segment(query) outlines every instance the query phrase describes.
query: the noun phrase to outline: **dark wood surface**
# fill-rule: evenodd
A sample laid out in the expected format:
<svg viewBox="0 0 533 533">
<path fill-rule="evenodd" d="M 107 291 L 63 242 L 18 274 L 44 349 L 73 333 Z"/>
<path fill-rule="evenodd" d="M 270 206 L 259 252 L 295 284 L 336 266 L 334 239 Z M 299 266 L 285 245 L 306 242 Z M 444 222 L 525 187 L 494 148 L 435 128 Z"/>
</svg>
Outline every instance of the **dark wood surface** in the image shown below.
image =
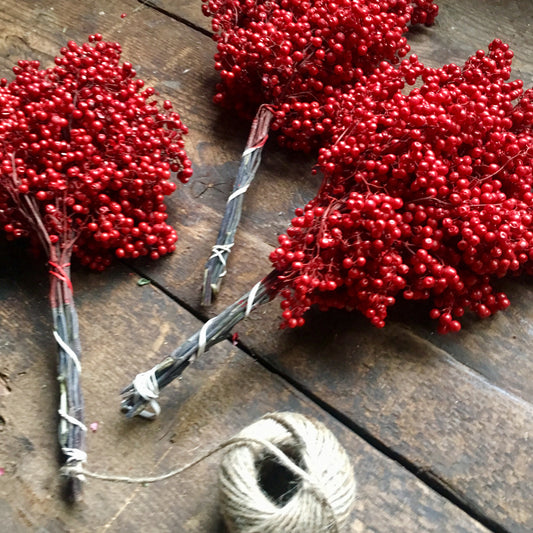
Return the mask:
<svg viewBox="0 0 533 533">
<path fill-rule="evenodd" d="M 527 532 L 533 530 L 533 381 L 531 283 L 527 280 L 505 282 L 513 306 L 489 320 L 468 320 L 460 334 L 437 336 L 425 308 L 403 305 L 394 310 L 385 330 L 372 329 L 357 313 L 311 313 L 304 329 L 280 332 L 278 301 L 259 309 L 236 328 L 242 347 L 225 342 L 212 349 L 161 395 L 162 415 L 153 422 L 125 420 L 119 412 L 118 392 L 138 372 L 148 369 L 194 332 L 208 318 L 239 297 L 270 270 L 268 254 L 288 224 L 294 209 L 312 198 L 320 179 L 311 175 L 313 157 L 286 152 L 269 140 L 258 176 L 246 197 L 242 222 L 219 300 L 207 311 L 199 306 L 203 265 L 216 236 L 223 208 L 250 125 L 216 108 L 210 101 L 217 78 L 212 59 L 215 47 L 209 36 L 209 21 L 201 15 L 200 0 L 155 0 L 148 5 L 131 0 L 82 2 L 32 0 L 0 3 L 0 66 L 4 76 L 19 58 L 38 59 L 47 65 L 69 38 L 81 42 L 94 31 L 123 44 L 124 58 L 132 62 L 143 79 L 172 101 L 190 130 L 186 146 L 196 174 L 168 202 L 171 219 L 180 237 L 177 253 L 158 262 L 117 265 L 101 275 L 75 269 L 74 278 L 84 359 L 83 382 L 88 422 L 98 421 L 98 430 L 88 435 L 89 469 L 129 476 L 164 472 L 200 456 L 269 411 L 288 410 L 316 416 L 336 434 L 353 460 L 359 491 L 349 531 L 494 531 Z M 217 455 L 169 481 L 144 487 L 89 480 L 83 503 L 71 509 L 61 500 L 57 473 L 55 356 L 44 266 L 5 244 L 0 250 L 0 469 L 0 529 L 7 531 L 146 531 L 223 532 L 217 508 L 216 477 Z M 429 64 L 460 62 L 498 36 L 515 50 L 515 76 L 533 86 L 533 3 L 529 0 L 441 0 L 437 25 L 409 35 L 413 51 Z M 139 276 L 150 278 L 154 283 L 138 287 Z"/>
</svg>

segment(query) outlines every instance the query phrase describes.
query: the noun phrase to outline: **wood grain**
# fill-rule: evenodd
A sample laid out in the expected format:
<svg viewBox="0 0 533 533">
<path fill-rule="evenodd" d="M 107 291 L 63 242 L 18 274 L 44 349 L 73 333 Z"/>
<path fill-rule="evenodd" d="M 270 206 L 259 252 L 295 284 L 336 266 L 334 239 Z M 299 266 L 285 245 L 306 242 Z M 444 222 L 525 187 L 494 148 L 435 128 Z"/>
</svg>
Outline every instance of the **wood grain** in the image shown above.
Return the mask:
<svg viewBox="0 0 533 533">
<path fill-rule="evenodd" d="M 433 28 L 415 27 L 407 34 L 412 52 L 417 54 L 424 62 L 436 67 L 449 62 L 463 62 L 478 49 L 485 49 L 493 39 L 498 38 L 509 44 L 515 53 L 515 77 L 522 78 L 527 86 L 533 85 L 533 70 L 530 59 L 533 54 L 533 44 L 530 37 L 533 30 L 533 20 L 532 5 L 530 0 L 447 0 L 439 0 L 435 2 L 439 7 L 439 13 Z M 211 18 L 205 17 L 202 13 L 200 0 L 142 0 L 146 5 L 150 5 L 166 13 L 184 20 L 208 33 L 212 33 Z"/>
<path fill-rule="evenodd" d="M 487 321 L 467 321 L 465 330 L 456 336 L 436 337 L 426 317 L 427 310 L 405 306 L 393 314 L 390 327 L 383 332 L 371 331 L 359 317 L 342 314 L 312 315 L 312 324 L 300 332 L 282 333 L 276 331 L 277 312 L 266 308 L 238 329 L 242 341 L 259 356 L 265 358 L 284 374 L 380 439 L 389 447 L 436 479 L 474 510 L 512 529 L 527 531 L 533 524 L 529 503 L 533 498 L 528 481 L 533 478 L 529 457 L 532 451 L 528 439 L 531 426 L 531 405 L 533 363 L 530 354 L 532 316 L 528 298 L 529 286 L 510 282 L 506 286 L 513 297 L 514 308 Z M 412 36 L 413 48 L 421 58 L 435 65 L 453 61 L 459 62 L 497 36 L 505 40 L 518 50 L 515 73 L 531 83 L 533 70 L 529 53 L 532 47 L 531 33 L 527 31 L 533 7 L 529 4 L 512 5 L 504 2 L 449 2 L 442 5 L 438 27 L 418 31 Z M 280 172 L 289 183 L 285 187 L 272 179 L 277 173 L 264 165 L 259 172 L 268 185 L 257 184 L 246 204 L 251 216 L 243 222 L 240 235 L 242 245 L 233 252 L 226 282 L 215 310 L 219 310 L 249 288 L 260 276 L 268 271 L 267 254 L 283 225 L 271 207 L 270 219 L 264 216 L 265 207 L 278 206 L 287 213 L 286 224 L 293 208 L 304 203 L 312 189 L 290 157 L 272 147 L 268 162 L 288 162 L 288 169 Z M 182 229 L 182 244 L 186 242 L 184 253 L 193 260 L 171 259 L 175 266 L 148 265 L 142 269 L 184 301 L 197 307 L 202 268 L 202 253 L 205 258 L 215 234 L 213 217 L 208 208 L 221 205 L 220 195 L 214 193 L 194 209 L 194 221 Z M 181 190 L 182 205 L 191 206 L 194 199 L 187 191 Z M 411 372 L 405 360 L 411 352 L 417 354 Z M 461 405 L 461 418 L 455 420 L 456 405 Z M 458 469 L 455 452 L 465 458 Z M 231 167 L 215 165 L 220 175 Z M 505 443 L 497 440 L 502 433 L 509 436 Z M 322 347 L 321 354 L 315 357 L 317 342 Z M 338 368 L 333 377 L 331 367 L 336 363 Z M 400 421 L 401 431 L 395 419 L 404 412 Z M 387 412 L 392 404 L 400 411 Z M 446 440 L 441 436 L 449 431 L 452 435 Z M 368 373 L 380 378 L 367 380 Z M 295 179 L 299 194 L 292 189 Z"/>
<path fill-rule="evenodd" d="M 211 19 L 203 15 L 202 10 L 202 0 L 139 0 L 144 4 L 159 10 L 160 12 L 176 18 L 178 20 L 188 23 L 192 26 L 197 28 L 207 34 L 212 34 Z"/>
</svg>

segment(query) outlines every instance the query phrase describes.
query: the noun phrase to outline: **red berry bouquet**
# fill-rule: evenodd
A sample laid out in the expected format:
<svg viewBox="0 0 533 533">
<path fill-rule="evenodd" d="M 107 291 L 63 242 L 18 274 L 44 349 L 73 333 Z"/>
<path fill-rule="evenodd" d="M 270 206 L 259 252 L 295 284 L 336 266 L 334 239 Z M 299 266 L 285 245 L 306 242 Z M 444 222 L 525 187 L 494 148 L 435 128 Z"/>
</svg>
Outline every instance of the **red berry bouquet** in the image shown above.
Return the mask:
<svg viewBox="0 0 533 533">
<path fill-rule="evenodd" d="M 291 0 L 250 1 L 246 0 L 204 0 L 203 13 L 211 17 L 217 48 L 215 67 L 220 73 L 215 102 L 247 118 L 255 117 L 233 189 L 228 201 L 216 244 L 206 266 L 203 290 L 203 304 L 210 304 L 214 295 L 218 293 L 241 213 L 244 194 L 254 177 L 270 130 L 278 132 L 278 142 L 294 150 L 308 151 L 319 146 L 329 137 L 340 95 L 385 60 L 395 64 L 410 51 L 405 36 L 409 24 L 432 24 L 439 8 L 431 0 L 345 0 L 337 2 L 326 0 L 295 1 Z"/>
<path fill-rule="evenodd" d="M 461 317 L 468 311 L 484 318 L 510 305 L 506 295 L 495 290 L 499 278 L 533 272 L 533 89 L 523 90 L 521 80 L 509 81 L 513 53 L 498 39 L 489 45 L 489 53 L 479 50 L 461 68 L 452 64 L 437 69 L 425 67 L 413 56 L 403 61 L 399 68 L 384 63 L 339 99 L 339 109 L 332 128 L 333 142 L 320 150 L 318 165 L 325 177 L 317 196 L 303 208 L 297 210 L 287 233 L 279 237 L 279 247 L 269 255 L 275 269 L 248 293 L 204 325 L 201 330 L 150 371 L 140 374 L 123 392 L 122 410 L 130 416 L 146 414 L 145 405 L 155 402 L 159 392 L 210 346 L 228 337 L 232 328 L 256 307 L 280 294 L 284 328 L 302 326 L 308 308 L 360 310 L 376 327 L 384 327 L 388 309 L 400 299 L 432 301 L 431 317 L 438 320 L 439 333 L 459 331 Z M 390 91 L 404 79 L 411 84 L 420 76 L 423 83 L 405 96 L 400 90 Z"/>
<path fill-rule="evenodd" d="M 161 109 L 153 98 L 154 89 L 143 89 L 144 81 L 135 79 L 136 74 L 130 63 L 120 63 L 121 49 L 118 43 L 104 42 L 97 33 L 82 45 L 70 42 L 56 59 L 54 68 L 40 69 L 38 61 L 20 61 L 13 69 L 16 79 L 10 83 L 3 79 L 0 84 L 0 225 L 8 239 L 27 237 L 41 246 L 47 257 L 50 276 L 50 298 L 54 327 L 53 333 L 59 350 L 58 376 L 60 391 L 59 441 L 69 475 L 68 489 L 72 499 L 80 496 L 80 482 L 75 469 L 86 459 L 82 395 L 80 386 L 81 356 L 77 317 L 70 274 L 71 255 L 92 269 L 100 271 L 107 267 L 114 257 L 131 258 L 148 255 L 155 259 L 174 250 L 178 234 L 166 222 L 164 198 L 175 190 L 176 186 L 170 179 L 173 170 L 184 183 L 191 177 L 191 164 L 185 153 L 182 136 L 188 131 L 166 100 Z"/>
</svg>

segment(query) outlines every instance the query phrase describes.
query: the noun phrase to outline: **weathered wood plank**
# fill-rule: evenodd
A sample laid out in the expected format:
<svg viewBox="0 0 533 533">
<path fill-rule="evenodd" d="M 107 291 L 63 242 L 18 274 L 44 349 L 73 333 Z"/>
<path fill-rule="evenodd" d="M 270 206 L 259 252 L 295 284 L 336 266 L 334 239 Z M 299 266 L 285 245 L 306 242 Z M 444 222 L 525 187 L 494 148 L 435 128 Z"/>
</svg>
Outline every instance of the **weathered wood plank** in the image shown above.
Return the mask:
<svg viewBox="0 0 533 533">
<path fill-rule="evenodd" d="M 137 276 L 119 266 L 101 275 L 80 271 L 73 276 L 79 313 L 84 356 L 83 377 L 87 423 L 98 422 L 98 430 L 88 435 L 89 468 L 94 471 L 133 476 L 165 472 L 200 456 L 269 411 L 292 410 L 319 418 L 336 434 L 349 453 L 355 467 L 359 490 L 351 531 L 390 532 L 390 524 L 400 524 L 412 531 L 481 532 L 486 530 L 393 461 L 385 457 L 230 343 L 219 345 L 188 372 L 187 378 L 163 399 L 163 415 L 153 423 L 140 420 L 126 421 L 118 411 L 118 390 L 136 366 L 156 362 L 169 347 L 184 340 L 188 331 L 197 328 L 200 322 L 151 285 L 138 287 Z M 31 265 L 21 253 L 0 252 L 0 323 L 2 354 L 0 369 L 5 387 L 0 398 L 0 415 L 3 421 L 0 443 L 0 466 L 6 470 L 0 481 L 0 516 L 5 530 L 16 532 L 43 531 L 64 532 L 145 530 L 216 533 L 222 531 L 217 505 L 216 470 L 220 458 L 215 455 L 178 477 L 145 487 L 88 480 L 83 504 L 70 509 L 59 497 L 56 456 L 55 417 L 55 346 L 51 338 L 45 270 L 39 264 Z"/>
<path fill-rule="evenodd" d="M 498 38 L 508 43 L 515 53 L 513 77 L 522 78 L 527 86 L 533 86 L 533 66 L 531 59 L 533 52 L 533 41 L 531 36 L 533 28 L 533 6 L 529 0 L 488 0 L 481 2 L 474 0 L 438 0 L 439 13 L 435 27 L 412 32 L 409 38 L 411 44 L 412 52 L 416 53 L 429 64 L 437 66 L 443 63 L 455 62 L 460 64 L 477 49 L 485 49 L 493 39 Z"/>
<path fill-rule="evenodd" d="M 531 394 L 532 363 L 529 346 L 533 339 L 531 327 L 533 312 L 526 299 L 529 289 L 514 284 L 515 305 L 506 312 L 486 321 L 471 321 L 460 335 L 440 339 L 432 330 L 423 310 L 404 306 L 395 311 L 387 327 L 381 331 L 370 328 L 363 318 L 355 314 L 332 312 L 327 314 L 311 313 L 303 329 L 290 332 L 275 330 L 280 318 L 276 302 L 261 308 L 236 328 L 241 340 L 259 356 L 266 359 L 280 371 L 367 430 L 390 448 L 438 479 L 468 505 L 502 523 L 512 531 L 528 531 L 533 523 L 531 512 L 533 470 L 530 460 L 533 449 L 529 436 L 533 430 L 533 412 L 531 403 L 522 398 Z M 209 226 L 199 223 L 192 228 L 181 226 L 182 239 L 193 259 L 179 262 L 174 272 L 165 265 L 147 266 L 142 272 L 168 287 L 187 302 L 198 300 L 192 289 L 199 287 L 203 267 L 197 250 L 205 249 L 205 233 L 209 234 Z M 226 283 L 226 293 L 216 307 L 219 311 L 229 299 L 249 289 L 256 280 L 253 265 L 261 266 L 258 251 L 266 256 L 269 248 L 265 245 L 257 246 L 250 235 L 241 233 L 243 247 L 235 252 L 232 265 L 242 266 L 237 277 L 231 275 L 231 287 Z M 184 263 L 192 266 L 192 271 L 185 271 Z M 463 457 L 458 468 L 457 455 Z M 196 216 L 205 210 L 199 207 Z"/>
<path fill-rule="evenodd" d="M 407 36 L 411 46 L 411 51 L 419 56 L 424 61 L 434 66 L 439 66 L 446 62 L 462 62 L 478 48 L 485 49 L 492 39 L 499 38 L 509 43 L 516 55 L 515 64 L 515 77 L 521 77 L 530 87 L 533 82 L 533 73 L 530 59 L 533 54 L 533 45 L 528 37 L 533 30 L 533 19 L 530 0 L 486 0 L 482 2 L 478 0 L 435 0 L 440 12 L 432 28 L 416 27 Z M 207 32 L 211 32 L 211 18 L 205 17 L 202 13 L 200 0 L 141 0 L 142 2 L 187 21 Z"/>
<path fill-rule="evenodd" d="M 245 291 L 254 280 L 268 271 L 268 250 L 263 244 L 276 245 L 276 235 L 284 231 L 295 207 L 303 205 L 316 191 L 320 179 L 310 177 L 308 170 L 312 164 L 312 157 L 296 156 L 276 148 L 272 138 L 265 150 L 264 159 L 256 182 L 247 194 L 241 232 L 232 256 L 237 256 L 240 238 L 243 247 L 248 246 L 255 240 L 263 256 L 252 258 L 259 250 L 241 251 L 240 258 L 230 256 L 229 273 L 222 289 L 222 302 L 228 303 L 239 294 L 238 290 Z M 436 65 L 451 61 L 461 62 L 477 49 L 485 47 L 494 37 L 501 37 L 515 49 L 515 75 L 523 78 L 526 85 L 533 86 L 533 33 L 530 27 L 533 22 L 533 3 L 526 1 L 512 2 L 492 1 L 481 4 L 473 0 L 462 2 L 449 0 L 438 3 L 441 7 L 437 25 L 433 28 L 420 30 L 409 35 L 413 49 L 424 60 Z M 491 328 L 491 335 L 486 335 L 487 325 L 495 321 L 467 321 L 468 327 L 457 336 L 430 337 L 440 347 L 450 351 L 452 341 L 454 357 L 477 370 L 497 385 L 518 395 L 529 401 L 533 401 L 533 381 L 516 372 L 516 366 L 507 364 L 511 360 L 526 370 L 526 376 L 533 376 L 533 362 L 527 350 L 529 340 L 522 332 L 528 322 L 528 297 L 519 297 L 523 287 L 508 283 L 508 291 L 519 298 L 512 298 L 513 308 L 501 320 L 501 327 Z M 213 215 L 194 209 L 193 219 L 182 206 L 197 199 L 200 204 L 221 210 L 231 186 L 247 125 L 239 122 L 237 149 L 234 153 L 235 139 L 227 139 L 227 132 L 215 118 L 215 126 L 212 131 L 218 138 L 217 147 L 211 142 L 199 142 L 192 150 L 195 167 L 195 177 L 188 190 L 181 190 L 182 201 L 176 202 L 180 217 L 178 223 L 195 226 L 195 235 L 205 240 L 204 256 L 209 255 L 209 246 L 216 239 L 217 220 Z M 190 287 L 189 291 L 179 295 L 189 302 L 196 302 L 201 281 L 202 256 L 198 250 L 198 262 L 194 262 L 194 282 L 182 273 L 173 277 L 173 268 L 168 269 L 169 277 L 162 280 L 170 286 Z M 157 6 L 198 23 L 191 13 L 198 11 L 202 17 L 198 2 L 176 2 L 172 0 L 161 0 Z M 431 333 L 434 329 L 422 313 L 415 323 L 410 323 L 422 336 Z M 204 80 L 211 77 L 209 53 L 208 49 L 201 57 L 196 57 L 190 61 L 207 61 L 208 67 L 200 62 L 196 68 L 205 70 Z M 508 343 L 508 334 L 510 321 L 521 328 Z M 240 284 L 228 297 L 223 296 L 229 283 Z M 239 272 L 239 264 L 247 265 L 246 274 Z M 230 117 L 221 111 L 221 120 L 229 121 Z M 214 107 L 206 100 L 203 104 L 210 109 Z M 416 327 L 420 319 L 424 322 L 423 327 Z M 492 343 L 493 350 L 483 349 Z M 202 132 L 209 131 L 204 125 Z"/>
<path fill-rule="evenodd" d="M 117 392 L 129 374 L 123 369 L 134 362 L 144 365 L 157 360 L 170 347 L 184 340 L 187 331 L 198 327 L 198 322 L 153 287 L 137 287 L 136 277 L 118 267 L 101 276 L 84 272 L 74 275 L 84 351 L 84 385 L 87 407 L 87 421 L 98 421 L 98 431 L 89 435 L 90 466 L 95 469 L 134 475 L 183 463 L 227 437 L 268 410 L 294 409 L 319 416 L 334 429 L 355 459 L 360 490 L 352 530 L 388 531 L 394 520 L 416 529 L 447 531 L 482 531 L 481 527 L 393 462 L 387 459 L 326 415 L 231 345 L 219 346 L 188 373 L 188 379 L 164 400 L 167 416 L 150 425 L 139 421 L 126 422 L 118 412 Z M 55 431 L 53 422 L 56 396 L 54 385 L 55 347 L 49 335 L 49 315 L 45 272 L 31 271 L 29 261 L 11 249 L 0 254 L 0 326 L 2 333 L 2 379 L 5 384 L 0 402 L 1 414 L 5 422 L 0 449 L 0 463 L 5 470 L 0 487 L 0 498 L 3 523 L 14 531 L 53 531 L 122 530 L 125 523 L 149 530 L 156 519 L 158 531 L 219 531 L 213 472 L 214 459 L 173 481 L 180 490 L 172 490 L 172 483 L 145 488 L 89 482 L 84 506 L 69 510 L 57 497 L 58 487 L 55 459 Z M 119 13 L 131 9 L 133 4 L 117 2 L 97 29 L 82 4 L 40 4 L 36 14 L 33 2 L 22 3 L 9 15 L 6 8 L 2 19 L 4 44 L 15 57 L 47 58 L 62 37 L 80 39 L 78 32 L 104 31 L 122 33 L 123 26 L 112 27 Z M 138 46 L 163 20 L 144 12 L 133 24 Z M 75 31 L 64 25 L 75 18 L 85 22 Z M 100 15 L 107 3 L 91 4 L 91 9 Z M 44 21 L 43 27 L 35 26 L 35 20 Z M 163 496 L 164 487 L 171 489 Z"/>
<path fill-rule="evenodd" d="M 138 0 L 144 4 L 155 8 L 176 18 L 176 19 L 186 21 L 206 33 L 212 33 L 211 23 L 211 19 L 203 15 L 202 10 L 202 0 Z"/>
</svg>

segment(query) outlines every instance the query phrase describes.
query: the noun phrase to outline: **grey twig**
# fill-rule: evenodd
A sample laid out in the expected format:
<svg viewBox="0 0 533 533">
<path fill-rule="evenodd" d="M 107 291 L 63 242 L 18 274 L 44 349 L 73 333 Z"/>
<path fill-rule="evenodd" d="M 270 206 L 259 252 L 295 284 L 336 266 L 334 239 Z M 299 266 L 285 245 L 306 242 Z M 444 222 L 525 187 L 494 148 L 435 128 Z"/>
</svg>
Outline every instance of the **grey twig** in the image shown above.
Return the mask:
<svg viewBox="0 0 533 533">
<path fill-rule="evenodd" d="M 227 338 L 234 326 L 258 306 L 271 300 L 278 291 L 279 280 L 277 271 L 273 271 L 265 278 L 254 286 L 254 288 L 228 307 L 220 314 L 206 322 L 203 327 L 161 362 L 150 370 L 137 375 L 134 381 L 122 391 L 122 410 L 129 418 L 138 415 L 150 418 L 158 414 L 159 407 L 156 401 L 160 390 L 182 374 L 189 364 L 215 344 Z M 154 414 L 146 410 L 149 405 L 153 408 Z"/>
<path fill-rule="evenodd" d="M 241 216 L 244 195 L 254 178 L 260 163 L 263 147 L 267 140 L 270 125 L 274 116 L 271 108 L 265 105 L 260 107 L 255 117 L 245 149 L 241 157 L 241 161 L 232 192 L 227 201 L 225 211 L 216 243 L 212 249 L 212 253 L 205 266 L 202 296 L 202 305 L 210 305 L 219 292 L 222 279 L 226 273 L 226 265 L 228 257 L 234 244 L 234 239 Z"/>
<path fill-rule="evenodd" d="M 62 473 L 67 479 L 66 490 L 66 495 L 69 500 L 76 501 L 80 500 L 82 496 L 82 483 L 83 477 L 79 472 L 82 465 L 86 460 L 86 428 L 84 422 L 84 405 L 80 382 L 81 372 L 81 346 L 79 336 L 78 318 L 73 298 L 69 264 L 70 254 L 56 254 L 53 250 L 50 261 L 50 301 L 52 310 L 54 326 L 54 335 L 58 348 L 59 415 L 58 438 L 64 462 Z M 58 261 L 54 260 L 59 255 Z"/>
</svg>

